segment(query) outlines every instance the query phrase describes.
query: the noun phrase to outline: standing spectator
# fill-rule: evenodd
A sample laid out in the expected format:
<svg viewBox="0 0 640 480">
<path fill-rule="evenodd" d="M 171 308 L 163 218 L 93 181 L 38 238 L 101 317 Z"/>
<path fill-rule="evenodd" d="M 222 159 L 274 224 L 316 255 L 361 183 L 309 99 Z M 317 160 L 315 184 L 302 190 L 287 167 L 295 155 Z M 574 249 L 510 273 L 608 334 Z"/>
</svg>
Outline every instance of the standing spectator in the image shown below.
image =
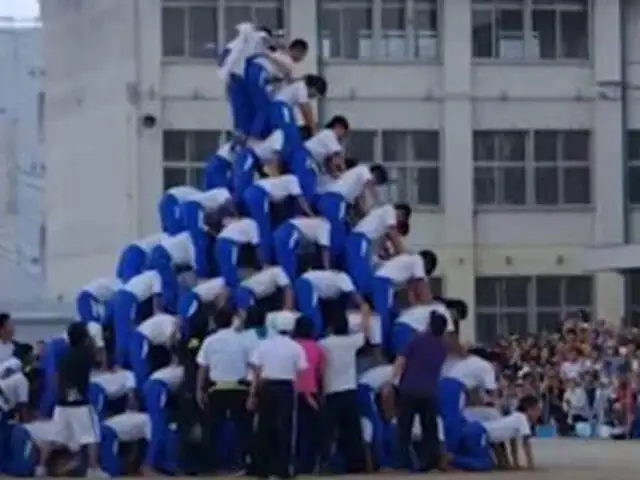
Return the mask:
<svg viewBox="0 0 640 480">
<path fill-rule="evenodd" d="M 12 357 L 14 350 L 14 329 L 10 314 L 3 312 L 0 315 L 0 363 L 5 361 Z"/>
<path fill-rule="evenodd" d="M 394 378 L 399 378 L 398 392 L 399 418 L 398 423 L 399 447 L 402 454 L 402 466 L 410 469 L 410 453 L 412 428 L 416 415 L 420 424 L 422 433 L 421 448 L 417 454 L 420 471 L 428 471 L 437 467 L 440 455 L 440 443 L 438 437 L 437 417 L 438 413 L 437 396 L 437 388 L 440 377 L 440 373 L 446 357 L 446 351 L 442 338 L 447 326 L 447 318 L 439 312 L 432 312 L 430 319 L 430 327 L 427 331 L 416 334 L 407 347 L 404 353 L 397 358 L 394 367 Z"/>
<path fill-rule="evenodd" d="M 563 403 L 564 409 L 568 416 L 570 424 L 574 426 L 576 423 L 588 421 L 589 417 L 589 409 L 587 395 L 583 386 L 580 378 L 568 379 L 567 387 L 563 399 Z"/>
</svg>

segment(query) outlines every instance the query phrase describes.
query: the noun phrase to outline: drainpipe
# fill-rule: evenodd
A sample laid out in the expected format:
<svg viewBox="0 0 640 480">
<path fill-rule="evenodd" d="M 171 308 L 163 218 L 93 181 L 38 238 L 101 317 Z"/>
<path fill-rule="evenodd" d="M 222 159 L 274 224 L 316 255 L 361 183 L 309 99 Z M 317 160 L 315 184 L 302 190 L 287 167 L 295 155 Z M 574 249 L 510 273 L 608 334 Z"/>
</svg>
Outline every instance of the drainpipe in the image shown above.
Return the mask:
<svg viewBox="0 0 640 480">
<path fill-rule="evenodd" d="M 316 24 L 318 25 L 316 37 L 317 47 L 316 49 L 317 53 L 317 69 L 318 75 L 325 76 L 323 44 L 322 25 L 320 21 L 322 14 L 321 0 L 315 0 L 315 4 Z M 319 126 L 326 124 L 326 99 L 320 99 L 318 102 L 318 107 L 317 111 L 318 115 L 317 121 Z"/>
</svg>

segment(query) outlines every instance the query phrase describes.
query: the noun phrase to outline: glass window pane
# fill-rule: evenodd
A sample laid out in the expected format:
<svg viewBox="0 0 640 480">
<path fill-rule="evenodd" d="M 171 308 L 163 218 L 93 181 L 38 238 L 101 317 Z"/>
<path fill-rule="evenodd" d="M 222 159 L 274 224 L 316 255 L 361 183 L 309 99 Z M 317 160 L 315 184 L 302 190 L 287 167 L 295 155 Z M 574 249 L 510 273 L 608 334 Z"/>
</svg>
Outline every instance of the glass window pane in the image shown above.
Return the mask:
<svg viewBox="0 0 640 480">
<path fill-rule="evenodd" d="M 438 132 L 410 132 L 410 140 L 413 145 L 413 156 L 412 161 L 438 161 L 439 157 L 439 137 Z"/>
<path fill-rule="evenodd" d="M 413 30 L 415 38 L 415 48 L 414 57 L 421 59 L 434 59 L 438 57 L 438 12 L 436 8 L 420 9 L 418 7 L 414 13 L 413 22 Z"/>
<path fill-rule="evenodd" d="M 438 167 L 417 168 L 417 199 L 419 204 L 435 206 L 439 205 L 439 171 Z"/>
<path fill-rule="evenodd" d="M 164 167 L 163 172 L 163 188 L 165 191 L 173 187 L 178 186 L 185 185 L 187 182 L 187 175 L 186 168 L 182 167 Z"/>
<path fill-rule="evenodd" d="M 191 153 L 191 161 L 193 162 L 204 163 L 209 156 L 217 151 L 220 145 L 220 139 L 221 135 L 219 131 L 206 131 L 193 131 L 193 145 Z"/>
<path fill-rule="evenodd" d="M 627 135 L 627 142 L 628 156 L 631 161 L 640 160 L 640 131 L 629 131 Z"/>
<path fill-rule="evenodd" d="M 197 188 L 201 188 L 204 184 L 204 167 L 191 167 L 189 173 L 189 185 Z"/>
<path fill-rule="evenodd" d="M 564 160 L 573 161 L 580 161 L 587 162 L 589 159 L 589 140 L 590 136 L 588 131 L 568 131 L 562 133 L 562 156 Z"/>
<path fill-rule="evenodd" d="M 523 132 L 503 132 L 497 136 L 498 146 L 499 160 L 505 162 L 516 162 L 520 163 L 525 161 L 526 143 L 526 134 Z"/>
<path fill-rule="evenodd" d="M 627 179 L 628 185 L 629 198 L 629 202 L 634 205 L 640 205 L 640 188 L 636 188 L 640 183 L 640 166 L 631 166 L 628 170 L 629 174 Z"/>
<path fill-rule="evenodd" d="M 513 278 L 508 278 L 503 281 L 502 301 L 504 306 L 511 307 L 521 307 L 525 308 L 527 307 L 529 279 L 525 277 L 521 278 Z"/>
<path fill-rule="evenodd" d="M 535 170 L 534 185 L 535 205 L 558 205 L 560 200 L 559 195 L 559 170 L 555 167 L 544 167 L 536 166 Z"/>
<path fill-rule="evenodd" d="M 476 316 L 477 320 L 476 325 L 476 336 L 480 344 L 491 344 L 498 336 L 498 319 L 496 313 L 478 313 Z"/>
<path fill-rule="evenodd" d="M 213 57 L 216 49 L 217 37 L 217 9 L 208 7 L 194 7 L 189 9 L 189 56 L 193 58 L 208 58 Z"/>
<path fill-rule="evenodd" d="M 162 49 L 164 57 L 180 57 L 186 55 L 185 34 L 185 8 L 162 7 Z"/>
<path fill-rule="evenodd" d="M 501 188 L 502 198 L 499 199 L 500 203 L 510 205 L 524 205 L 526 202 L 526 192 L 525 169 L 518 167 L 502 167 L 498 169 L 499 183 Z"/>
<path fill-rule="evenodd" d="M 533 38 L 532 47 L 533 45 L 533 54 L 535 58 L 546 59 L 551 59 L 556 58 L 557 52 L 556 17 L 556 10 L 542 10 L 534 9 L 532 16 Z"/>
<path fill-rule="evenodd" d="M 556 333 L 560 331 L 562 323 L 559 313 L 551 312 L 541 312 L 536 315 L 536 327 L 537 332 L 541 332 Z"/>
<path fill-rule="evenodd" d="M 565 204 L 576 205 L 589 205 L 591 202 L 591 192 L 590 169 L 587 165 L 586 167 L 567 167 L 563 169 L 564 175 L 563 174 L 564 202 Z"/>
<path fill-rule="evenodd" d="M 364 163 L 375 162 L 375 137 L 376 133 L 373 131 L 351 131 L 348 136 L 345 144 L 347 156 L 353 157 Z"/>
<path fill-rule="evenodd" d="M 536 305 L 539 307 L 560 307 L 562 302 L 561 298 L 561 280 L 557 277 L 545 277 L 541 276 L 536 278 Z"/>
<path fill-rule="evenodd" d="M 556 162 L 558 159 L 558 133 L 553 131 L 534 131 L 534 162 Z"/>
<path fill-rule="evenodd" d="M 383 6 L 381 16 L 381 36 L 379 44 L 379 57 L 397 60 L 407 59 L 406 27 L 406 11 L 404 6 L 399 6 L 387 7 Z"/>
<path fill-rule="evenodd" d="M 284 27 L 284 13 L 281 6 L 276 7 L 272 6 L 267 6 L 261 7 L 254 8 L 254 23 L 261 26 L 265 26 L 271 29 L 274 33 L 283 29 Z"/>
<path fill-rule="evenodd" d="M 472 13 L 473 33 L 473 54 L 474 58 L 493 58 L 493 11 L 488 9 L 474 9 Z"/>
<path fill-rule="evenodd" d="M 498 295 L 499 279 L 493 278 L 477 278 L 475 282 L 475 299 L 478 307 L 486 307 L 494 308 L 498 306 Z"/>
<path fill-rule="evenodd" d="M 165 130 L 163 133 L 163 157 L 166 162 L 182 162 L 186 161 L 187 155 L 187 142 L 186 138 L 187 136 L 185 131 Z"/>
<path fill-rule="evenodd" d="M 588 276 L 572 276 L 566 278 L 565 285 L 565 301 L 568 306 L 575 307 L 591 307 L 592 303 L 592 278 Z"/>
<path fill-rule="evenodd" d="M 329 8 L 324 8 L 321 13 L 321 18 L 320 22 L 322 30 L 322 36 L 323 40 L 322 47 L 322 52 L 323 58 L 340 58 L 342 49 L 341 44 L 341 15 L 339 9 Z"/>
<path fill-rule="evenodd" d="M 388 193 L 392 202 L 405 202 L 412 203 L 412 199 L 410 198 L 408 174 L 410 169 L 399 167 L 389 167 L 388 171 L 390 178 Z"/>
<path fill-rule="evenodd" d="M 473 151 L 474 161 L 479 162 L 485 161 L 490 162 L 496 161 L 497 158 L 495 144 L 495 135 L 491 132 L 474 132 L 474 153 Z"/>
<path fill-rule="evenodd" d="M 527 313 L 507 313 L 502 316 L 501 322 L 506 328 L 508 335 L 512 335 L 525 336 L 529 333 L 528 318 Z"/>
<path fill-rule="evenodd" d="M 407 140 L 408 142 L 407 132 L 387 131 L 382 132 L 383 160 L 385 162 L 406 162 L 409 158 L 407 150 Z"/>
<path fill-rule="evenodd" d="M 497 203 L 497 173 L 495 168 L 491 167 L 480 167 L 476 166 L 474 169 L 474 199 L 476 205 L 492 205 Z"/>
<path fill-rule="evenodd" d="M 371 58 L 372 54 L 371 44 L 372 32 L 372 9 L 369 7 L 354 7 L 350 8 L 345 8 L 342 12 L 341 35 L 344 42 L 342 46 L 341 57 L 350 59 Z"/>
<path fill-rule="evenodd" d="M 561 39 L 561 57 L 571 59 L 588 59 L 588 46 L 589 42 L 588 35 L 588 15 L 586 9 L 582 11 L 560 11 L 560 17 Z"/>
<path fill-rule="evenodd" d="M 252 11 L 251 7 L 244 5 L 227 5 L 224 11 L 224 21 L 225 43 L 231 41 L 237 34 L 236 26 L 244 22 L 251 21 L 252 15 Z"/>
<path fill-rule="evenodd" d="M 500 58 L 515 59 L 519 59 L 524 58 L 525 52 L 525 47 L 523 27 L 524 23 L 524 11 L 519 9 L 515 10 L 509 9 L 507 10 L 501 9 L 496 10 L 496 39 L 498 50 L 497 54 Z"/>
</svg>

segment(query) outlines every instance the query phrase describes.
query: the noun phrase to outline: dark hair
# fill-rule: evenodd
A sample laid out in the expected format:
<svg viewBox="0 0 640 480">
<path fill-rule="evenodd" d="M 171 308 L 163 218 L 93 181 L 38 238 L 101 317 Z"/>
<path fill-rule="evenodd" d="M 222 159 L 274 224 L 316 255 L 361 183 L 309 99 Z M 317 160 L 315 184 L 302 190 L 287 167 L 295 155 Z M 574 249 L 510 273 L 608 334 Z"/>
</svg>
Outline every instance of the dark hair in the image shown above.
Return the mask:
<svg viewBox="0 0 640 480">
<path fill-rule="evenodd" d="M 68 341 L 70 346 L 75 347 L 85 344 L 89 337 L 89 333 L 87 328 L 85 324 L 81 322 L 74 322 L 68 326 L 67 331 L 67 335 Z"/>
<path fill-rule="evenodd" d="M 299 133 L 302 140 L 305 141 L 311 138 L 312 134 L 311 127 L 307 125 L 302 125 L 298 127 Z"/>
<path fill-rule="evenodd" d="M 446 299 L 445 304 L 449 310 L 453 311 L 456 317 L 460 320 L 465 320 L 468 315 L 468 304 L 464 300 L 458 299 Z"/>
<path fill-rule="evenodd" d="M 429 250 L 422 250 L 418 253 L 422 259 L 423 265 L 427 276 L 431 276 L 435 270 L 438 264 L 438 260 L 437 256 L 433 251 Z"/>
<path fill-rule="evenodd" d="M 344 129 L 345 130 L 349 130 L 350 126 L 348 121 L 345 116 L 339 115 L 334 115 L 325 126 L 326 128 L 331 129 L 336 127 L 340 127 Z"/>
<path fill-rule="evenodd" d="M 436 311 L 432 311 L 430 315 L 429 328 L 431 333 L 436 337 L 442 337 L 446 331 L 448 322 L 446 316 L 440 312 Z"/>
<path fill-rule="evenodd" d="M 5 326 L 11 319 L 11 317 L 9 313 L 7 312 L 0 312 L 0 329 L 5 327 Z"/>
<path fill-rule="evenodd" d="M 324 97 L 327 93 L 328 87 L 326 80 L 322 76 L 314 74 L 308 74 L 304 76 L 304 82 L 308 89 L 313 89 L 320 97 Z"/>
<path fill-rule="evenodd" d="M 291 41 L 288 46 L 289 51 L 290 50 L 299 50 L 303 52 L 307 52 L 309 48 L 309 43 L 305 40 L 300 38 L 296 38 Z"/>
<path fill-rule="evenodd" d="M 539 399 L 534 395 L 526 395 L 521 398 L 518 405 L 517 410 L 521 412 L 525 412 L 530 409 L 538 405 L 539 405 Z"/>
<path fill-rule="evenodd" d="M 215 313 L 214 320 L 215 326 L 219 329 L 229 328 L 233 322 L 234 313 L 231 309 L 227 308 L 221 308 Z"/>
<path fill-rule="evenodd" d="M 379 164 L 375 164 L 370 167 L 371 174 L 374 178 L 377 185 L 383 185 L 389 182 L 389 176 L 387 171 L 385 167 Z"/>
<path fill-rule="evenodd" d="M 16 342 L 14 349 L 13 356 L 15 357 L 22 363 L 23 367 L 27 367 L 31 362 L 32 357 L 34 352 L 34 347 L 29 344 L 24 343 Z"/>
<path fill-rule="evenodd" d="M 314 339 L 314 330 L 312 321 L 308 317 L 304 316 L 297 317 L 292 335 L 293 338 L 306 339 Z"/>
<path fill-rule="evenodd" d="M 396 203 L 394 206 L 395 209 L 401 211 L 406 217 L 408 222 L 412 214 L 412 208 L 406 203 Z"/>
<path fill-rule="evenodd" d="M 345 335 L 349 333 L 349 325 L 347 315 L 343 312 L 334 312 L 331 319 L 331 327 L 333 334 L 338 335 Z"/>
<path fill-rule="evenodd" d="M 257 29 L 258 32 L 262 32 L 266 34 L 270 37 L 273 37 L 273 32 L 269 27 L 265 26 L 259 26 Z"/>
<path fill-rule="evenodd" d="M 349 156 L 345 158 L 345 165 L 346 169 L 351 169 L 355 167 L 359 164 L 359 160 L 357 158 Z"/>
</svg>

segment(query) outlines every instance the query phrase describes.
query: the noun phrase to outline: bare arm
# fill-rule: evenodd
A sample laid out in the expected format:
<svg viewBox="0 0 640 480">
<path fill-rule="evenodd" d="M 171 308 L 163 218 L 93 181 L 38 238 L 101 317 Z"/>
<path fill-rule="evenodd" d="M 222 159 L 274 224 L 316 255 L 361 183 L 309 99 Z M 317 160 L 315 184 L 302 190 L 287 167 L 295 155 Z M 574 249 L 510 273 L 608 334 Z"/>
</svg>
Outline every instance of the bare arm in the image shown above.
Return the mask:
<svg viewBox="0 0 640 480">
<path fill-rule="evenodd" d="M 393 366 L 392 380 L 394 383 L 398 381 L 402 375 L 406 366 L 406 357 L 401 355 L 397 356 Z"/>
<path fill-rule="evenodd" d="M 391 243 L 393 247 L 396 254 L 402 253 L 404 250 L 404 244 L 400 235 L 396 227 L 391 227 L 385 236 Z"/>
<path fill-rule="evenodd" d="M 317 133 L 317 125 L 313 111 L 310 103 L 299 104 L 299 109 L 305 125 L 309 127 L 313 136 Z"/>
<path fill-rule="evenodd" d="M 286 286 L 288 287 L 284 287 L 283 292 L 283 309 L 286 310 L 293 310 L 294 308 L 294 303 L 293 292 L 291 286 Z"/>
</svg>

